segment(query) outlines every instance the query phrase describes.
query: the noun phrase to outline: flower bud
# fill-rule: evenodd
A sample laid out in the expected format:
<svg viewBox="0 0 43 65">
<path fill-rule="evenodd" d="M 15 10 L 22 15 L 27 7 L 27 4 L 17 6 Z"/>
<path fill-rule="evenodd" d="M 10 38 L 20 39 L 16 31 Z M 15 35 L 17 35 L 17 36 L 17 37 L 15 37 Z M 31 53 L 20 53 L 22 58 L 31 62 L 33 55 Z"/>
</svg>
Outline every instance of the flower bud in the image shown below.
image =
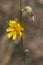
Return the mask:
<svg viewBox="0 0 43 65">
<path fill-rule="evenodd" d="M 31 14 L 33 11 L 31 7 L 30 6 L 26 6 L 24 9 L 26 12 Z"/>
</svg>

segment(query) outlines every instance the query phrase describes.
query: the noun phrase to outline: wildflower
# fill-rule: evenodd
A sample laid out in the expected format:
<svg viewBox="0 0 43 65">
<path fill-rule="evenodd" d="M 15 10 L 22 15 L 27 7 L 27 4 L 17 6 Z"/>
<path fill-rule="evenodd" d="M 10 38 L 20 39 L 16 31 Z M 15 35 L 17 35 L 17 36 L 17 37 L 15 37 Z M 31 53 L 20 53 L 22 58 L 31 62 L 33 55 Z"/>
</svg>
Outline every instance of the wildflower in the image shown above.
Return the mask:
<svg viewBox="0 0 43 65">
<path fill-rule="evenodd" d="M 9 20 L 8 25 L 9 23 L 9 26 L 6 30 L 8 33 L 7 37 L 10 38 L 12 37 L 13 40 L 16 40 L 16 37 L 19 36 L 21 38 L 23 35 L 22 31 L 25 29 L 20 25 L 20 24 L 18 19 L 14 19 L 16 20 Z"/>
</svg>

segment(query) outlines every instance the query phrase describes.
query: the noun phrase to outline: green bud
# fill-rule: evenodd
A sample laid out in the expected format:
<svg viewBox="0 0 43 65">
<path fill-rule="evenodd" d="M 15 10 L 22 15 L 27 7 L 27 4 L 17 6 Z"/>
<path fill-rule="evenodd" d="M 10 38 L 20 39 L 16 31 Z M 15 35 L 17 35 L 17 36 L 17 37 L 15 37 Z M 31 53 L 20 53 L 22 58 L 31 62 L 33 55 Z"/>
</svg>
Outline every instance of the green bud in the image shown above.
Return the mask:
<svg viewBox="0 0 43 65">
<path fill-rule="evenodd" d="M 29 6 L 27 6 L 23 9 L 27 11 L 26 12 L 31 14 L 33 11 L 31 7 Z"/>
</svg>

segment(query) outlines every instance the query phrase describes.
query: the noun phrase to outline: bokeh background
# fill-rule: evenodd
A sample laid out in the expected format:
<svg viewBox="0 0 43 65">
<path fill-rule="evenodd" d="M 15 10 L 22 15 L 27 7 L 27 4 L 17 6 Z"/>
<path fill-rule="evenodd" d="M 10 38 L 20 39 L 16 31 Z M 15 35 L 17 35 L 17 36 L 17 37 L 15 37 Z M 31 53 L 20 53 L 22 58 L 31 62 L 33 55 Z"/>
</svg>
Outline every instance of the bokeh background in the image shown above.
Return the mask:
<svg viewBox="0 0 43 65">
<path fill-rule="evenodd" d="M 26 57 L 27 65 L 43 65 L 43 0 L 23 0 L 23 8 L 28 5 L 32 7 L 34 12 L 35 20 L 36 21 L 32 22 L 31 17 L 32 16 L 29 16 L 25 11 L 23 14 L 23 24 L 24 24 L 26 29 L 25 29 L 24 33 L 24 37 L 23 40 L 25 48 L 29 49 L 28 50 L 27 54 L 26 52 Z M 19 38 L 15 41 L 10 40 L 12 39 L 9 40 L 6 35 L 7 35 L 6 30 L 7 26 L 8 28 L 7 20 L 12 19 L 14 19 L 20 15 L 18 13 L 19 9 L 19 0 L 0 0 L 0 65 L 24 65 L 23 62 L 23 55 L 22 51 L 21 42 Z"/>
</svg>

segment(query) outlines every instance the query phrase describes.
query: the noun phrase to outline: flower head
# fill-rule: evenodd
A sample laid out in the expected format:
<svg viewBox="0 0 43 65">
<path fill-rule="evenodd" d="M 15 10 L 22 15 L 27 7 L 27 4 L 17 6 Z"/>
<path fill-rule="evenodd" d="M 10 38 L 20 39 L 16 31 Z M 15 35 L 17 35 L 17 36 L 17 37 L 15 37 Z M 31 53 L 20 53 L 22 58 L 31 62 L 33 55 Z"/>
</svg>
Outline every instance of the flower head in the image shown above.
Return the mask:
<svg viewBox="0 0 43 65">
<path fill-rule="evenodd" d="M 12 37 L 13 41 L 14 39 L 15 41 L 17 36 L 22 37 L 23 35 L 22 31 L 25 29 L 20 25 L 20 24 L 18 19 L 14 19 L 16 20 L 10 20 L 7 22 L 9 25 L 9 26 L 6 30 L 8 33 L 7 37 L 10 38 Z"/>
</svg>

